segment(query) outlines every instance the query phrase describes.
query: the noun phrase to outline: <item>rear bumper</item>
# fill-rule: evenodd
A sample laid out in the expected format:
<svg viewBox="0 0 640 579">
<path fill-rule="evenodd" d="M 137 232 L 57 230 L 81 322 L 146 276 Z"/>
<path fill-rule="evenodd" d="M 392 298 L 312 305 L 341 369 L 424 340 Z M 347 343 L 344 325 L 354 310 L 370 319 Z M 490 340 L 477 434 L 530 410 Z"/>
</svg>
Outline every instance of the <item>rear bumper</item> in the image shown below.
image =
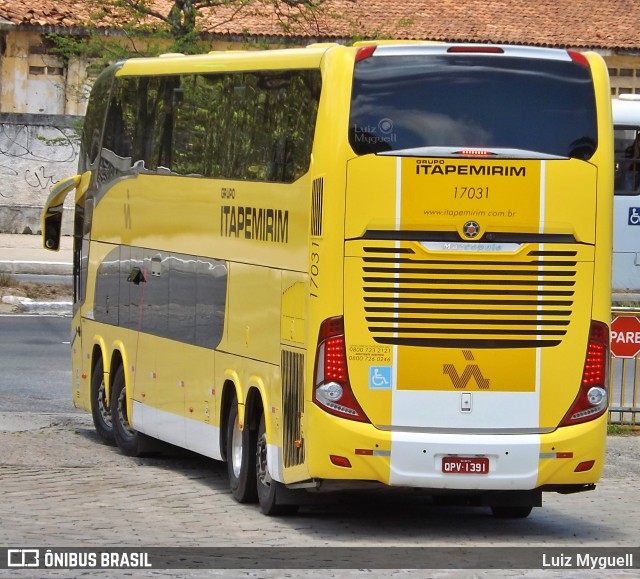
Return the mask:
<svg viewBox="0 0 640 579">
<path fill-rule="evenodd" d="M 511 491 L 531 490 L 550 485 L 557 491 L 565 485 L 576 488 L 593 484 L 600 478 L 604 461 L 606 434 L 606 415 L 587 423 L 558 429 L 548 434 L 441 434 L 424 431 L 382 431 L 369 424 L 363 424 L 333 417 L 314 406 L 307 411 L 308 433 L 305 441 L 310 476 L 316 479 L 337 480 L 369 480 L 395 486 L 462 491 L 467 490 L 488 491 L 492 490 Z M 453 455 L 468 457 L 488 457 L 490 466 L 488 474 L 455 474 L 442 472 L 442 457 Z M 331 462 L 331 455 L 347 458 L 352 467 L 337 466 Z M 578 465 L 593 461 L 593 465 L 585 472 L 575 472 Z"/>
</svg>

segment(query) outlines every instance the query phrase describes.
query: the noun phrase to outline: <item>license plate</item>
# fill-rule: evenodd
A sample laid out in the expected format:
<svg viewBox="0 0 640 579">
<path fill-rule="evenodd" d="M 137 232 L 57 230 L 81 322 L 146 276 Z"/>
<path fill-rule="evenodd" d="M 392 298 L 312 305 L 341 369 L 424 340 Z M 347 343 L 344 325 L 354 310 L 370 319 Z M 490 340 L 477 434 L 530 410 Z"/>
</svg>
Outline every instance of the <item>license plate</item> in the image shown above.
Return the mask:
<svg viewBox="0 0 640 579">
<path fill-rule="evenodd" d="M 489 458 L 485 457 L 475 457 L 471 458 L 451 456 L 445 456 L 442 460 L 442 472 L 448 474 L 489 474 Z"/>
</svg>

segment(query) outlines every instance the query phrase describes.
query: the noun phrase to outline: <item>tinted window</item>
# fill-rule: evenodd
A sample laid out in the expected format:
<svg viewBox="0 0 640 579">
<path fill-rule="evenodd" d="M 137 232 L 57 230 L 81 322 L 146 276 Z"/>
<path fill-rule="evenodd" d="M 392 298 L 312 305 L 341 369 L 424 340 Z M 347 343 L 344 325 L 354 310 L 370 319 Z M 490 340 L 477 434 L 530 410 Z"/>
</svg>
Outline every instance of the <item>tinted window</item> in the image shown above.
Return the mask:
<svg viewBox="0 0 640 579">
<path fill-rule="evenodd" d="M 88 103 L 86 116 L 84 122 L 81 143 L 81 151 L 79 159 L 79 173 L 81 174 L 90 169 L 96 159 L 100 149 L 101 136 L 105 118 L 105 113 L 108 105 L 110 89 L 116 67 L 112 66 L 104 71 L 96 80 L 93 86 Z"/>
<path fill-rule="evenodd" d="M 616 126 L 614 132 L 615 158 L 615 195 L 640 195 L 640 127 L 625 126 Z"/>
<path fill-rule="evenodd" d="M 350 142 L 355 152 L 359 154 L 430 146 L 515 148 L 555 155 L 588 159 L 597 147 L 595 100 L 590 70 L 571 61 L 539 60 L 514 57 L 463 55 L 393 56 L 374 56 L 358 62 L 355 67 L 349 134 Z"/>
<path fill-rule="evenodd" d="M 104 180 L 129 171 L 148 171 L 207 177 L 277 182 L 292 182 L 306 173 L 309 167 L 320 89 L 320 74 L 318 70 L 279 71 L 218 74 L 194 74 L 177 76 L 122 78 L 116 79 L 107 117 L 103 146 L 101 170 Z"/>
</svg>

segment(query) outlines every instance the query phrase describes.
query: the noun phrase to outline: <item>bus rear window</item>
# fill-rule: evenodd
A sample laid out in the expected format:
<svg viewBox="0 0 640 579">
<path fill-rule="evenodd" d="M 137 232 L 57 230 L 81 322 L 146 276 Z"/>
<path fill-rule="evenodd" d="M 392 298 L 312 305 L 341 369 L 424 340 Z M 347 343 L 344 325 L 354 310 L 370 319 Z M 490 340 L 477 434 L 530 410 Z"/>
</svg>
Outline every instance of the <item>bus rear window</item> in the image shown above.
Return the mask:
<svg viewBox="0 0 640 579">
<path fill-rule="evenodd" d="M 349 139 L 353 150 L 360 155 L 427 147 L 485 147 L 518 149 L 548 155 L 589 159 L 597 148 L 597 127 L 595 98 L 590 70 L 572 61 L 484 55 L 392 55 L 367 58 L 355 64 L 350 118 Z"/>
</svg>

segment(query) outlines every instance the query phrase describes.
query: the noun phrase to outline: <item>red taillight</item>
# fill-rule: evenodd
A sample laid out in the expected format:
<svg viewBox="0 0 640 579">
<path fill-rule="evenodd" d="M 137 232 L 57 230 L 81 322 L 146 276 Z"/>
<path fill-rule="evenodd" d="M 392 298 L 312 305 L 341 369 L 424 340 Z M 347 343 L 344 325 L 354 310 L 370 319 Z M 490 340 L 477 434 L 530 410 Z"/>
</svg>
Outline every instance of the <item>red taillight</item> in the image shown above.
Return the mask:
<svg viewBox="0 0 640 579">
<path fill-rule="evenodd" d="M 609 354 L 609 330 L 607 325 L 601 322 L 592 321 L 581 383 L 579 392 L 571 407 L 559 425 L 566 426 L 585 422 L 601 416 L 608 409 L 608 400 L 607 387 Z"/>
<path fill-rule="evenodd" d="M 462 45 L 458 46 L 453 46 L 448 48 L 447 51 L 449 53 L 479 53 L 500 54 L 505 52 L 501 47 L 497 46 L 475 45 Z"/>
<path fill-rule="evenodd" d="M 587 59 L 582 53 L 573 50 L 569 50 L 567 51 L 572 60 L 576 63 L 587 68 L 589 68 L 589 63 Z"/>
<path fill-rule="evenodd" d="M 352 391 L 349 380 L 345 347 L 343 318 L 341 316 L 324 320 L 319 331 L 314 379 L 313 398 L 314 403 L 329 413 L 340 417 L 362 422 L 368 422 L 369 420 L 358 403 Z"/>
<path fill-rule="evenodd" d="M 480 149 L 464 149 L 455 152 L 455 154 L 466 156 L 481 156 L 479 157 L 487 156 L 491 156 L 496 154 L 488 150 Z"/>
<path fill-rule="evenodd" d="M 359 62 L 363 60 L 372 56 L 376 49 L 376 45 L 370 45 L 359 48 L 355 57 L 355 62 Z"/>
<path fill-rule="evenodd" d="M 324 342 L 324 379 L 327 381 L 335 381 L 342 384 L 348 381 L 347 369 L 345 353 L 344 340 L 343 336 L 330 338 Z"/>
<path fill-rule="evenodd" d="M 599 386 L 605 387 L 610 344 L 608 327 L 604 324 L 599 322 L 592 322 L 591 327 L 582 380 L 582 387 Z"/>
</svg>

